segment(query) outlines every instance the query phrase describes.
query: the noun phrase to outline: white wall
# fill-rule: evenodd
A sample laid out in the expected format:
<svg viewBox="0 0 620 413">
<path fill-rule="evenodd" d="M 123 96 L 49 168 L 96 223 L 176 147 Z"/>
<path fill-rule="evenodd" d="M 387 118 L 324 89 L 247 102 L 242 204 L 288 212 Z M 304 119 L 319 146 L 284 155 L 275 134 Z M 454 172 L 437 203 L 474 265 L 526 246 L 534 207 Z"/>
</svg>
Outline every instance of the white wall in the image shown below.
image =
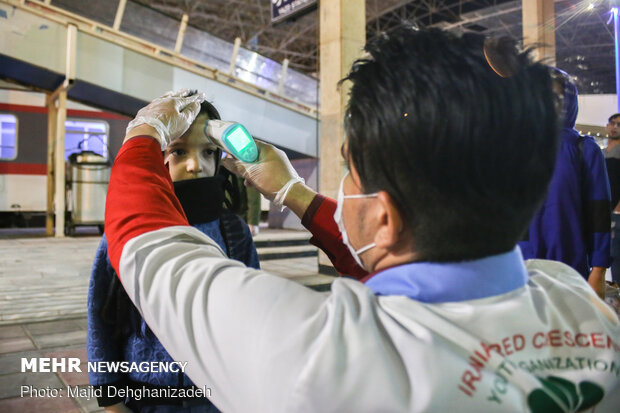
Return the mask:
<svg viewBox="0 0 620 413">
<path fill-rule="evenodd" d="M 45 94 L 38 92 L 16 90 L 4 89 L 0 89 L 0 103 L 4 103 L 22 105 L 44 107 L 45 105 Z M 67 103 L 67 108 L 70 109 L 94 111 L 100 111 L 100 110 L 77 102 L 69 101 Z"/>
<path fill-rule="evenodd" d="M 591 125 L 604 127 L 607 123 L 608 118 L 613 114 L 619 112 L 617 105 L 616 95 L 606 94 L 602 95 L 580 95 L 578 98 L 579 110 L 576 123 L 583 125 Z"/>
</svg>

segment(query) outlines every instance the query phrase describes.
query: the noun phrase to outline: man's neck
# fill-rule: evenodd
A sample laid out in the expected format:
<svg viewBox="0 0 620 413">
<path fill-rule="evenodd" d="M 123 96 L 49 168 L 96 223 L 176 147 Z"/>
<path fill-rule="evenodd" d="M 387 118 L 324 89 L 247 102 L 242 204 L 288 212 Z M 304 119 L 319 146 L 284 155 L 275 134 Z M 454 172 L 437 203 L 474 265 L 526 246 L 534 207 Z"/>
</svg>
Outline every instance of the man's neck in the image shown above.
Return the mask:
<svg viewBox="0 0 620 413">
<path fill-rule="evenodd" d="M 397 255 L 387 254 L 380 259 L 377 263 L 372 270 L 372 272 L 378 272 L 389 268 L 411 263 L 416 261 L 416 255 L 412 253 L 411 254 L 401 255 L 395 256 Z"/>
<path fill-rule="evenodd" d="M 609 138 L 608 141 L 607 150 L 609 150 L 616 146 L 620 144 L 620 138 L 616 138 L 616 139 Z"/>
<path fill-rule="evenodd" d="M 419 255 L 414 251 L 412 251 L 411 241 L 403 239 L 398 244 L 393 246 L 390 250 L 386 250 L 379 247 L 369 250 L 368 253 L 372 255 L 370 262 L 372 262 L 370 272 L 378 272 L 393 267 L 406 264 L 417 261 L 419 259 Z"/>
</svg>

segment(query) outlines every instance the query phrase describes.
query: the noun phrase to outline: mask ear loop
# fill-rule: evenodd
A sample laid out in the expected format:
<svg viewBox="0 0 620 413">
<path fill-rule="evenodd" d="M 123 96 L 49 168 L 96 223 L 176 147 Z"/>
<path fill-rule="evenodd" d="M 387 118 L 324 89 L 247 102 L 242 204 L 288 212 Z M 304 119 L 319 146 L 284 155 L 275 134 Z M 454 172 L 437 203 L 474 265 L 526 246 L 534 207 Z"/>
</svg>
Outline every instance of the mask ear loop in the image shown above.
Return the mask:
<svg viewBox="0 0 620 413">
<path fill-rule="evenodd" d="M 218 174 L 219 173 L 222 157 L 222 150 L 219 148 L 217 148 L 215 154 L 215 172 L 214 176 Z"/>
</svg>

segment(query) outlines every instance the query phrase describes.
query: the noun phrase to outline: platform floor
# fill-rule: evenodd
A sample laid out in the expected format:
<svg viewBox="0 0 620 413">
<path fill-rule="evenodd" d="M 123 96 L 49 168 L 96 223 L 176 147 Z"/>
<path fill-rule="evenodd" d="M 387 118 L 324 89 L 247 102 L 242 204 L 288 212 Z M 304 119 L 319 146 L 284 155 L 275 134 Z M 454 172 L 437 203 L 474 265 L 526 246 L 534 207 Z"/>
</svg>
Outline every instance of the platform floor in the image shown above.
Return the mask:
<svg viewBox="0 0 620 413">
<path fill-rule="evenodd" d="M 95 228 L 78 228 L 77 236 L 59 239 L 45 237 L 42 229 L 0 230 L 0 412 L 7 413 L 14 412 L 63 413 L 104 411 L 97 406 L 96 401 L 80 397 L 69 397 L 65 394 L 59 398 L 41 397 L 20 397 L 21 386 L 32 386 L 36 388 L 64 388 L 68 385 L 85 386 L 89 383 L 85 367 L 82 373 L 21 373 L 21 358 L 44 357 L 78 357 L 86 363 L 86 296 L 92 262 L 100 237 Z M 317 257 L 305 257 L 265 261 L 261 263 L 263 270 L 292 279 L 309 286 L 326 285 L 334 278 L 318 274 Z M 255 241 L 310 238 L 306 232 L 262 229 Z"/>
<path fill-rule="evenodd" d="M 93 259 L 100 237 L 95 229 L 79 228 L 77 237 L 55 238 L 45 238 L 42 229 L 20 230 L 0 230 L 0 325 L 51 320 L 80 317 L 86 315 L 86 301 L 87 291 Z M 262 269 L 295 280 L 305 285 L 312 286 L 328 284 L 333 278 L 318 274 L 317 257 L 305 257 L 261 261 Z M 304 231 L 295 231 L 263 229 L 254 240 L 261 241 L 291 239 L 303 240 L 309 238 L 309 234 Z"/>
</svg>

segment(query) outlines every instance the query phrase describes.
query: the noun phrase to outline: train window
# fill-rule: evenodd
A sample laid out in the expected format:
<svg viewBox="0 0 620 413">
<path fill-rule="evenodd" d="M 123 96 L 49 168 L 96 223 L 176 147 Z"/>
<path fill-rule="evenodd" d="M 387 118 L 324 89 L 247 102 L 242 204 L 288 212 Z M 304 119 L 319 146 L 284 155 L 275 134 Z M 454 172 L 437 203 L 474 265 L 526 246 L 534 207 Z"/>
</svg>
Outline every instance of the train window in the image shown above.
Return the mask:
<svg viewBox="0 0 620 413">
<path fill-rule="evenodd" d="M 17 138 L 17 119 L 14 115 L 6 114 L 0 114 L 0 159 L 6 159 L 11 160 L 16 158 L 17 152 L 16 144 Z"/>
<path fill-rule="evenodd" d="M 65 160 L 72 154 L 87 151 L 92 151 L 108 159 L 108 125 L 106 122 L 94 120 L 70 119 L 65 122 Z"/>
</svg>

